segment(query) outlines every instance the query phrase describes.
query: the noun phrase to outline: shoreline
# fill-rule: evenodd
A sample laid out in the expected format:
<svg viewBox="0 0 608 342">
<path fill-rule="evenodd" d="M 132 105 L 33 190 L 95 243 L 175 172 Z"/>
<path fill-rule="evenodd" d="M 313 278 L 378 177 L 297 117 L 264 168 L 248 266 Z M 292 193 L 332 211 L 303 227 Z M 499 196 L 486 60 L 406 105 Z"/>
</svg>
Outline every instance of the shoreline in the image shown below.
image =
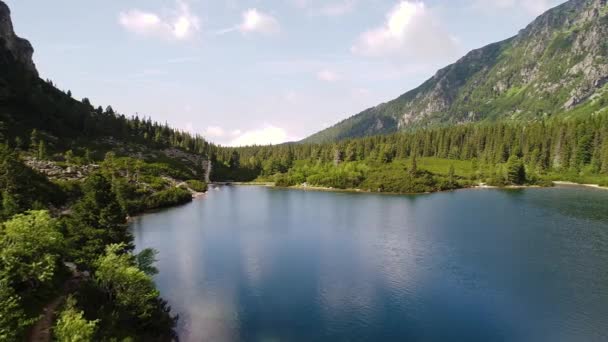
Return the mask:
<svg viewBox="0 0 608 342">
<path fill-rule="evenodd" d="M 176 208 L 190 203 L 195 200 L 205 196 L 206 194 L 207 196 L 208 191 L 204 191 L 206 192 L 190 192 L 192 193 L 192 197 L 191 201 L 185 203 L 169 206 L 168 207 L 145 210 L 142 212 L 137 213 L 133 215 L 127 215 L 126 219 L 126 223 L 128 224 L 132 222 L 132 220 L 136 218 L 147 214 L 156 213 L 167 209 Z"/>
<path fill-rule="evenodd" d="M 596 184 L 584 184 L 567 181 L 551 181 L 552 186 L 528 185 L 493 186 L 487 185 L 481 183 L 477 185 L 463 187 L 457 189 L 428 192 L 410 193 L 377 192 L 359 189 L 342 189 L 318 186 L 304 186 L 298 185 L 285 187 L 277 186 L 270 182 L 243 182 L 221 183 L 227 185 L 254 186 L 263 186 L 280 189 L 284 189 L 304 191 L 347 193 L 377 194 L 392 195 L 420 195 L 436 193 L 449 192 L 463 190 L 483 190 L 487 189 L 498 190 L 538 189 L 545 188 L 550 188 L 556 186 L 572 186 L 583 187 L 602 190 L 608 190 L 608 187 L 601 186 Z"/>
<path fill-rule="evenodd" d="M 567 181 L 553 181 L 554 186 L 555 185 L 572 186 L 578 186 L 591 188 L 603 190 L 608 190 L 608 187 L 604 186 L 601 186 L 597 184 L 584 184 Z"/>
<path fill-rule="evenodd" d="M 424 195 L 449 192 L 469 190 L 506 190 L 533 189 L 550 188 L 549 186 L 529 185 L 514 185 L 501 187 L 499 186 L 492 186 L 481 183 L 477 185 L 464 187 L 451 190 L 445 190 L 430 192 L 408 193 L 378 192 L 370 191 L 359 189 L 340 189 L 328 187 L 314 186 L 295 186 L 283 187 L 274 185 L 272 182 L 214 182 L 208 184 L 218 186 L 260 186 L 279 189 L 322 192 L 347 193 L 390 195 L 396 196 L 403 195 Z M 552 187 L 557 186 L 565 186 L 582 187 L 601 190 L 608 190 L 608 187 L 597 185 L 599 184 L 584 184 L 567 181 L 552 181 Z M 131 223 L 133 219 L 144 215 L 161 211 L 166 209 L 175 208 L 190 203 L 190 202 L 178 205 L 150 210 L 135 214 L 126 218 L 126 223 Z M 205 192 L 192 192 L 192 201 L 201 198 L 208 194 L 209 190 Z"/>
</svg>

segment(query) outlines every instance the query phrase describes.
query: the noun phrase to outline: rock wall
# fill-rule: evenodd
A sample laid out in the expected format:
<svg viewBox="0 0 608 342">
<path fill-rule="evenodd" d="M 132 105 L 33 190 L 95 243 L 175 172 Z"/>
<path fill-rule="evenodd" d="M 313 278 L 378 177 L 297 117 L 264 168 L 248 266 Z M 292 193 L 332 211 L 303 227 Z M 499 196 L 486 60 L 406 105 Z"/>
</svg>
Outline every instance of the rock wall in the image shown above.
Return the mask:
<svg viewBox="0 0 608 342">
<path fill-rule="evenodd" d="M 33 56 L 34 50 L 32 46 L 28 41 L 17 36 L 14 31 L 12 22 L 10 9 L 4 2 L 0 0 L 0 45 L 12 53 L 13 57 L 19 62 L 23 64 L 30 71 L 37 75 L 38 75 L 35 65 L 32 58 Z"/>
</svg>

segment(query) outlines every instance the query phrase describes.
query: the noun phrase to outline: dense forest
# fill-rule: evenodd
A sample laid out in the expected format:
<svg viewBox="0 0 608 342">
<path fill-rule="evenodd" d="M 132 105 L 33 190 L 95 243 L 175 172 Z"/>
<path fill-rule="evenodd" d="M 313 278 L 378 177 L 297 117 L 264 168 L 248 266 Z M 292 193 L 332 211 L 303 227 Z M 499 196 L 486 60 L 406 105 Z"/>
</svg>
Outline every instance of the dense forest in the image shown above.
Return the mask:
<svg viewBox="0 0 608 342">
<path fill-rule="evenodd" d="M 219 150 L 219 158 L 232 173 L 224 173 L 236 180 L 251 180 L 256 178 L 287 186 L 303 184 L 337 188 L 357 188 L 365 190 L 395 192 L 421 192 L 442 190 L 482 183 L 498 186 L 532 184 L 549 184 L 549 180 L 559 180 L 608 185 L 608 114 L 604 110 L 601 114 L 532 122 L 494 123 L 480 123 L 420 130 L 413 132 L 368 137 L 323 144 L 286 144 L 278 146 L 258 146 Z"/>
<path fill-rule="evenodd" d="M 67 167 L 77 168 L 81 162 L 97 166 L 81 180 L 51 179 L 27 166 L 25 160 L 47 158 L 40 153 L 40 142 L 26 150 L 16 150 L 0 143 L 0 222 L 0 317 L 0 341 L 24 340 L 38 319 L 42 309 L 54 298 L 66 298 L 53 328 L 54 337 L 60 341 L 104 341 L 108 340 L 167 341 L 173 339 L 176 320 L 154 286 L 152 276 L 157 272 L 154 266 L 156 251 L 144 250 L 137 254 L 133 253 L 134 245 L 127 226 L 127 216 L 148 210 L 185 203 L 192 200 L 192 192 L 206 191 L 206 183 L 193 178 L 180 184 L 171 183 L 171 176 L 186 180 L 190 175 L 186 171 L 160 163 L 147 163 L 140 159 L 115 156 L 111 151 L 101 160 L 86 160 L 82 157 L 76 157 L 68 150 Z"/>
</svg>

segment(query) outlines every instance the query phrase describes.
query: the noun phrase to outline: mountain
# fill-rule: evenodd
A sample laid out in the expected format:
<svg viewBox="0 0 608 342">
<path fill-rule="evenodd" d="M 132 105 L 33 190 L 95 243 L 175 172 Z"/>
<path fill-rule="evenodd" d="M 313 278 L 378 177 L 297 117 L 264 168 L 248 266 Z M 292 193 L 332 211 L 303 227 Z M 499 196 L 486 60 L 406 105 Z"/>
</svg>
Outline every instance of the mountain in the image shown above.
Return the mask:
<svg viewBox="0 0 608 342">
<path fill-rule="evenodd" d="M 481 121 L 532 120 L 570 113 L 584 112 L 583 107 L 588 106 L 602 93 L 607 90 L 605 86 L 608 80 L 608 8 L 606 0 L 571 0 L 543 14 L 512 38 L 472 51 L 456 62 L 438 71 L 435 75 L 420 86 L 391 101 L 366 110 L 308 138 L 304 142 L 324 142 L 435 126 L 460 124 Z"/>
<path fill-rule="evenodd" d="M 186 168 L 199 173 L 208 156 L 218 148 L 199 137 L 144 118 L 130 118 L 116 112 L 109 106 L 104 109 L 100 106 L 94 107 L 87 98 L 80 101 L 73 98 L 70 91 L 64 91 L 57 88 L 52 81 L 41 79 L 32 58 L 34 50 L 31 44 L 26 40 L 17 36 L 14 31 L 8 6 L 0 0 L 0 143 L 6 143 L 12 148 L 18 150 L 32 149 L 34 137 L 43 142 L 52 156 L 70 150 L 83 156 L 87 149 L 95 153 L 98 160 L 102 158 L 105 152 L 111 151 L 122 156 L 136 156 L 152 162 L 161 160 L 170 163 L 177 168 Z"/>
<path fill-rule="evenodd" d="M 34 50 L 32 46 L 28 41 L 17 36 L 14 31 L 11 19 L 11 15 L 9 7 L 4 2 L 0 1 L 0 46 L 3 46 L 12 56 L 14 60 L 18 61 L 23 65 L 31 72 L 37 75 L 37 72 L 32 58 Z"/>
</svg>

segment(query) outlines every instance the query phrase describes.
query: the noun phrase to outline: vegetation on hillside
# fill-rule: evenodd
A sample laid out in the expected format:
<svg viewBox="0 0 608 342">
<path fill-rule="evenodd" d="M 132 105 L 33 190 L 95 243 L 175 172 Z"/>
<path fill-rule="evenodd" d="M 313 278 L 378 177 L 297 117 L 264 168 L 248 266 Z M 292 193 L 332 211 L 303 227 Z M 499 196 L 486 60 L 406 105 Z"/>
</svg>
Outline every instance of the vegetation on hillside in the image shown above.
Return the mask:
<svg viewBox="0 0 608 342">
<path fill-rule="evenodd" d="M 608 4 L 603 0 L 571 0 L 544 13 L 516 36 L 472 51 L 455 63 L 440 70 L 431 78 L 418 87 L 391 101 L 366 110 L 304 140 L 308 143 L 323 143 L 359 137 L 473 122 L 526 121 L 545 119 L 551 117 L 576 115 L 581 112 L 592 113 L 605 109 L 608 101 L 605 85 L 608 79 L 608 46 L 605 38 L 608 34 Z"/>
<path fill-rule="evenodd" d="M 92 341 L 130 338 L 135 340 L 158 341 L 171 340 L 176 319 L 171 315 L 169 307 L 160 299 L 152 281 L 154 252 L 149 250 L 133 256 L 133 242 L 126 223 L 127 210 L 133 207 L 133 201 L 138 200 L 145 204 L 144 209 L 173 205 L 192 198 L 189 191 L 171 185 L 159 186 L 159 190 L 142 191 L 138 196 L 130 196 L 122 187 L 125 183 L 147 188 L 149 183 L 135 182 L 135 178 L 160 181 L 160 177 L 154 179 L 153 171 L 163 167 L 142 162 L 138 171 L 126 176 L 119 165 L 129 164 L 129 160 L 115 158 L 110 154 L 97 171 L 87 176 L 83 182 L 74 181 L 79 191 L 65 190 L 71 187 L 56 185 L 23 164 L 18 154 L 0 145 L 0 165 L 6 190 L 3 196 L 2 214 L 7 218 L 0 224 L 0 300 L 3 312 L 0 319 L 0 340 L 19 340 L 24 338 L 29 327 L 36 321 L 42 306 L 61 293 L 68 282 L 77 284 L 59 317 L 53 334 L 61 341 Z M 80 276 L 70 279 L 76 276 L 65 261 L 77 264 Z M 47 193 L 50 185 L 58 201 L 38 195 Z M 28 190 L 17 194 L 12 191 L 20 186 L 27 186 Z M 58 207 L 70 205 L 70 210 L 61 214 Z M 31 183 L 30 177 L 40 181 Z M 83 275 L 85 270 L 90 276 Z"/>
<path fill-rule="evenodd" d="M 413 132 L 346 140 L 335 143 L 317 144 L 288 144 L 276 146 L 249 147 L 222 150 L 217 158 L 227 164 L 238 158 L 238 166 L 232 173 L 242 175 L 241 181 L 258 177 L 264 180 L 274 180 L 279 185 L 297 185 L 305 183 L 310 186 L 319 186 L 339 188 L 355 188 L 374 191 L 407 192 L 432 191 L 483 183 L 496 186 L 530 184 L 546 184 L 550 180 L 564 180 L 586 183 L 608 185 L 608 112 L 563 119 L 543 120 L 530 123 L 502 123 L 490 124 L 482 123 L 430 129 L 423 129 Z M 417 170 L 426 172 L 409 172 L 413 160 L 417 160 Z"/>
</svg>

